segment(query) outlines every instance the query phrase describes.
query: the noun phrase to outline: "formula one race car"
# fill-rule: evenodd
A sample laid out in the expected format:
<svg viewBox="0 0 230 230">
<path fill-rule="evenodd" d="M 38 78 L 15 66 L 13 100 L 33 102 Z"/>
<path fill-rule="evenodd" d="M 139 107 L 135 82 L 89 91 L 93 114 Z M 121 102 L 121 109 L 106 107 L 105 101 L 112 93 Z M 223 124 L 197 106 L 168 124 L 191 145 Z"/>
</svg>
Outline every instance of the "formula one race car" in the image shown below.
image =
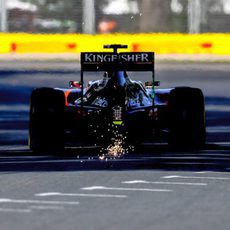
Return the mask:
<svg viewBox="0 0 230 230">
<path fill-rule="evenodd" d="M 128 47 L 125 45 L 107 45 L 103 47 L 113 49 L 113 52 L 103 52 L 81 53 L 81 77 L 80 81 L 71 81 L 69 89 L 51 88 L 40 88 L 33 90 L 31 97 L 29 135 L 29 144 L 32 151 L 63 151 L 65 147 L 72 146 L 83 146 L 87 145 L 108 146 L 114 143 L 118 140 L 119 144 L 125 145 L 130 143 L 134 146 L 139 144 L 146 140 L 151 141 L 157 140 L 162 134 L 166 135 L 168 144 L 173 148 L 201 148 L 205 143 L 205 122 L 204 99 L 203 95 L 200 89 L 187 87 L 179 87 L 167 89 L 154 89 L 160 83 L 155 81 L 154 70 L 154 53 L 146 52 L 118 52 L 119 49 Z M 152 81 L 144 83 L 143 82 L 131 80 L 127 73 L 130 71 L 149 71 L 152 75 Z M 104 73 L 102 79 L 89 82 L 88 86 L 84 88 L 84 71 L 100 71 Z"/>
</svg>

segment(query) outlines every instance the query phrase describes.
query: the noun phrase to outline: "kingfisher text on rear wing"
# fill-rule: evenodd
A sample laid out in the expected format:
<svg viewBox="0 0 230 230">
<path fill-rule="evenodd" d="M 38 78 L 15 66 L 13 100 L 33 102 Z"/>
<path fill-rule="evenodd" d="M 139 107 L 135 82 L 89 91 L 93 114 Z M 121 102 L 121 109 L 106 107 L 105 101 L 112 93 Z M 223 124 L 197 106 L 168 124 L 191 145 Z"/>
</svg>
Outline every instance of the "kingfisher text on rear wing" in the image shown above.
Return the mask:
<svg viewBox="0 0 230 230">
<path fill-rule="evenodd" d="M 146 52 L 133 52 L 119 53 L 117 54 L 109 52 L 95 52 L 91 53 L 87 52 L 87 53 L 83 52 L 85 53 L 81 53 L 81 62 L 82 70 L 85 71 L 108 71 L 113 70 L 142 71 L 153 71 L 154 67 L 154 53 Z"/>
</svg>

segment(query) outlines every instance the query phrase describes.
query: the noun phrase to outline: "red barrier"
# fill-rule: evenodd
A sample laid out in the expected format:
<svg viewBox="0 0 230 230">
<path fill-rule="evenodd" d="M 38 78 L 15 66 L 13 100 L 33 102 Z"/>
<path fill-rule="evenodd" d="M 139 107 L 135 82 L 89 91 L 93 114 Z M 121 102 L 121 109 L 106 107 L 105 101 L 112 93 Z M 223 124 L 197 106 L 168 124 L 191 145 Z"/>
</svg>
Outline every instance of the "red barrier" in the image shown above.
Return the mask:
<svg viewBox="0 0 230 230">
<path fill-rule="evenodd" d="M 17 50 L 17 44 L 15 43 L 11 43 L 11 52 L 16 52 Z"/>
</svg>

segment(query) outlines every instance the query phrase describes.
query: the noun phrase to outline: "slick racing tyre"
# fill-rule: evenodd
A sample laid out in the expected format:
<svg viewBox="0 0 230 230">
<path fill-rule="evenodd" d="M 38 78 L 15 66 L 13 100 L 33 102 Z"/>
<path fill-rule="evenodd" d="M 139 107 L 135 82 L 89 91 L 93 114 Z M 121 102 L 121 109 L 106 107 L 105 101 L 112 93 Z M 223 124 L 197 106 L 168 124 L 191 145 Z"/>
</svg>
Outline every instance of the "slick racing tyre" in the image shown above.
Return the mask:
<svg viewBox="0 0 230 230">
<path fill-rule="evenodd" d="M 176 88 L 171 91 L 169 98 L 169 138 L 168 143 L 172 148 L 181 149 L 198 149 L 204 147 L 205 143 L 206 130 L 205 129 L 205 120 L 204 97 L 202 92 L 200 89 L 185 87 Z"/>
<path fill-rule="evenodd" d="M 64 92 L 50 88 L 41 88 L 39 89 L 35 89 L 32 93 L 31 97 L 30 112 L 29 135 L 29 146 L 32 151 L 37 152 L 50 152 L 60 154 L 64 149 L 64 111 L 65 101 Z"/>
</svg>

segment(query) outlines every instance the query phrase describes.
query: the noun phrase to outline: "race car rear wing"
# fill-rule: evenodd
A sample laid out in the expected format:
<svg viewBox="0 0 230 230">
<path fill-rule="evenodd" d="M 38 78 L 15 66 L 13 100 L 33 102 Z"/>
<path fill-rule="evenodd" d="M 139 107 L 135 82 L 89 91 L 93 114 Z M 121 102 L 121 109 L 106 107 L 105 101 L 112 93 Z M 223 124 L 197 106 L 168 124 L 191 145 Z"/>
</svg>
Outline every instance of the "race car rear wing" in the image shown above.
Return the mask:
<svg viewBox="0 0 230 230">
<path fill-rule="evenodd" d="M 154 71 L 154 53 L 146 52 L 124 52 L 120 53 L 102 52 L 97 52 L 89 53 L 83 52 L 85 53 L 81 53 L 81 67 L 82 71 Z"/>
<path fill-rule="evenodd" d="M 155 95 L 154 85 L 155 81 L 154 57 L 154 52 L 122 52 L 118 53 L 117 50 L 123 48 L 121 49 L 128 48 L 128 45 L 113 44 L 111 45 L 105 45 L 104 48 L 107 49 L 113 49 L 113 52 L 82 52 L 81 55 L 81 101 L 83 106 L 83 96 L 84 80 L 83 76 L 85 71 L 152 71 L 152 99 Z M 153 102 L 154 104 L 154 99 Z"/>
</svg>

